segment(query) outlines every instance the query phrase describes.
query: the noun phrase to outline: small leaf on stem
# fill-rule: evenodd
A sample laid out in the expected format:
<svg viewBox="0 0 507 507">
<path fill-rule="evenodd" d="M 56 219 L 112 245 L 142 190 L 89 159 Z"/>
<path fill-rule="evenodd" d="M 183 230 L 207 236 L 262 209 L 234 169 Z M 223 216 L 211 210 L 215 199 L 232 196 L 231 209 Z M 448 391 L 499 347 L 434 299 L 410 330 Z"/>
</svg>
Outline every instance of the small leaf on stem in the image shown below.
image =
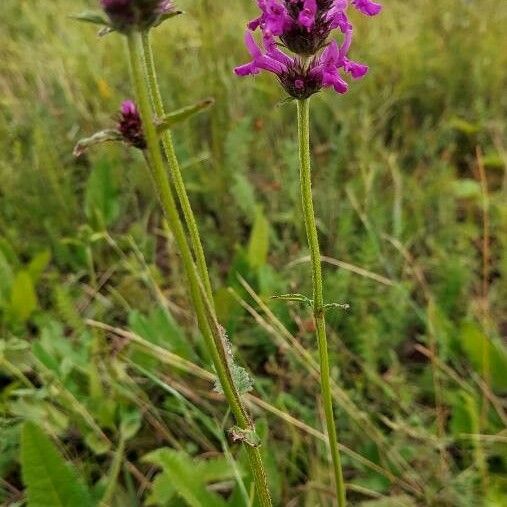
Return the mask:
<svg viewBox="0 0 507 507">
<path fill-rule="evenodd" d="M 156 127 L 159 134 L 160 134 L 176 125 L 205 110 L 212 106 L 214 103 L 214 98 L 206 98 L 194 104 L 177 110 L 167 114 L 160 118 L 156 122 Z"/>
<path fill-rule="evenodd" d="M 92 136 L 87 138 L 81 139 L 76 145 L 73 151 L 73 155 L 77 157 L 81 156 L 88 149 L 93 146 L 107 142 L 119 142 L 123 140 L 122 135 L 119 131 L 112 129 L 106 129 L 96 133 Z"/>
<path fill-rule="evenodd" d="M 109 27 L 110 25 L 108 19 L 99 12 L 91 11 L 85 11 L 75 15 L 70 15 L 71 18 L 79 21 L 93 24 L 105 26 Z"/>
</svg>

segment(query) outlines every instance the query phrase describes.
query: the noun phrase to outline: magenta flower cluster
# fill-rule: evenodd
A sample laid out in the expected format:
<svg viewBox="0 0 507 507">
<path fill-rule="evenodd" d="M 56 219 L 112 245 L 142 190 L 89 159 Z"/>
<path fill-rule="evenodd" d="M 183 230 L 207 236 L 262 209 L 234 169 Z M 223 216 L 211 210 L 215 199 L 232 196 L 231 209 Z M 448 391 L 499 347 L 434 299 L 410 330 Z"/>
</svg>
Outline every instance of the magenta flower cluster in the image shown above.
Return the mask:
<svg viewBox="0 0 507 507">
<path fill-rule="evenodd" d="M 118 131 L 120 132 L 124 142 L 142 150 L 146 149 L 146 142 L 143 130 L 142 121 L 136 105 L 132 100 L 127 100 L 122 103 L 117 126 Z"/>
<path fill-rule="evenodd" d="M 101 5 L 111 21 L 111 25 L 117 30 L 121 32 L 127 32 L 132 29 L 136 28 L 141 30 L 146 29 L 157 24 L 163 16 L 174 12 L 174 8 L 172 0 L 100 0 Z"/>
<path fill-rule="evenodd" d="M 283 87 L 292 98 L 305 99 L 324 88 L 331 87 L 338 93 L 345 93 L 348 89 L 348 85 L 341 74 L 346 73 L 356 80 L 362 77 L 369 71 L 367 66 L 349 59 L 348 55 L 352 40 L 353 28 L 347 13 L 350 4 L 365 15 L 374 16 L 382 10 L 381 5 L 371 0 L 257 0 L 261 15 L 249 23 L 245 38 L 246 47 L 252 59 L 249 63 L 237 67 L 234 72 L 239 76 L 258 74 L 263 70 L 275 74 Z M 335 40 L 330 40 L 330 35 L 335 28 L 339 30 L 343 36 L 340 44 Z M 259 29 L 262 33 L 263 47 L 257 44 L 252 33 Z M 281 51 L 280 47 L 285 48 L 294 54 L 289 55 Z"/>
</svg>

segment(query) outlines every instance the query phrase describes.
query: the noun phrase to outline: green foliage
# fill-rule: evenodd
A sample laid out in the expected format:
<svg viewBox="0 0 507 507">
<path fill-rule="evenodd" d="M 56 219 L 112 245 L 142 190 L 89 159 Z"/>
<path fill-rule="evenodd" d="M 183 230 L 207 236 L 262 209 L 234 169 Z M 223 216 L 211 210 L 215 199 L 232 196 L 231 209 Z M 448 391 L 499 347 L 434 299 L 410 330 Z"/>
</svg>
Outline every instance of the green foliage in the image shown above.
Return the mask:
<svg viewBox="0 0 507 507">
<path fill-rule="evenodd" d="M 103 160 L 94 167 L 89 177 L 87 184 L 85 198 L 85 211 L 88 218 L 93 225 L 99 229 L 108 227 L 118 218 L 120 210 L 118 195 L 118 188 L 115 179 L 112 166 L 105 160 Z"/>
<path fill-rule="evenodd" d="M 494 1 L 420 0 L 413 2 L 391 0 L 374 23 L 351 10 L 357 29 L 353 57 L 371 65 L 367 78 L 353 82 L 346 97 L 323 92 L 312 98 L 311 133 L 314 196 L 323 255 L 325 301 L 350 303 L 350 309 L 326 312 L 339 434 L 343 443 L 362 457 L 424 490 L 421 495 L 344 453 L 350 505 L 432 505 L 440 507 L 502 506 L 506 504 L 505 396 L 507 288 L 507 210 L 505 194 L 505 141 L 507 52 L 498 50 L 507 34 L 507 3 Z M 132 95 L 122 42 L 115 34 L 98 39 L 96 27 L 68 19 L 97 2 L 72 0 L 40 0 L 36 3 L 2 0 L 0 40 L 0 471 L 0 504 L 22 503 L 22 471 L 19 464 L 19 437 L 25 421 L 39 422 L 70 455 L 98 500 L 107 492 L 113 507 L 155 504 L 179 507 L 194 501 L 249 506 L 248 462 L 240 446 L 223 442 L 234 423 L 214 389 L 211 370 L 203 379 L 165 362 L 164 350 L 209 371 L 209 360 L 189 309 L 179 255 L 160 215 L 141 155 L 119 143 L 100 144 L 74 159 L 72 151 L 78 140 L 114 126 L 119 103 Z M 245 22 L 255 10 L 254 1 L 242 0 L 232 10 L 226 1 L 177 1 L 186 14 L 153 31 L 154 51 L 166 108 L 177 113 L 165 123 L 188 116 L 185 104 L 204 105 L 199 98 L 214 96 L 215 106 L 178 124 L 173 135 L 210 266 L 219 318 L 230 334 L 234 352 L 231 364 L 238 386 L 253 393 L 299 421 L 252 409 L 276 505 L 330 505 L 327 449 L 314 434 L 322 428 L 312 361 L 317 355 L 308 297 L 311 293 L 304 231 L 301 224 L 294 104 L 280 104 L 282 94 L 276 81 L 265 75 L 239 81 L 230 70 L 248 56 L 241 39 Z M 152 481 L 151 466 L 139 458 L 161 447 L 171 447 L 157 458 L 160 471 Z M 486 201 L 477 169 L 477 147 L 482 154 L 488 192 Z M 196 477 L 217 458 L 218 472 L 199 482 Z M 489 251 L 484 252 L 484 211 L 489 221 Z M 439 361 L 432 365 L 428 355 L 434 343 Z M 237 279 L 246 280 L 259 299 L 255 299 Z M 443 419 L 443 435 L 437 425 L 437 402 Z M 110 325 L 105 330 L 91 326 L 91 320 Z M 143 346 L 123 331 L 137 334 Z M 302 359 L 296 345 L 309 353 Z M 104 22 L 93 14 L 87 21 Z M 181 465 L 187 476 L 175 473 Z"/>
<path fill-rule="evenodd" d="M 155 478 L 153 491 L 148 501 L 148 505 L 166 506 L 175 495 L 183 498 L 189 507 L 224 507 L 228 504 L 221 497 L 207 489 L 208 484 L 233 477 L 231 468 L 225 459 L 203 460 L 194 459 L 183 452 L 175 451 L 171 449 L 160 449 L 145 456 L 145 460 L 160 467 L 163 471 Z"/>
<path fill-rule="evenodd" d="M 253 228 L 250 237 L 248 247 L 248 258 L 251 268 L 257 268 L 266 264 L 269 247 L 269 223 L 261 209 L 259 207 L 256 212 Z"/>
<path fill-rule="evenodd" d="M 34 286 L 34 284 L 29 272 L 24 270 L 18 272 L 12 284 L 10 302 L 9 313 L 15 321 L 26 322 L 31 315 L 38 307 L 38 301 Z"/>
<path fill-rule="evenodd" d="M 462 327 L 459 338 L 461 346 L 469 360 L 476 370 L 484 377 L 491 377 L 492 387 L 500 392 L 507 392 L 507 379 L 505 374 L 507 370 L 507 350 L 503 344 L 496 340 L 491 340 L 477 325 L 472 322 L 467 322 Z"/>
<path fill-rule="evenodd" d="M 93 505 L 89 492 L 79 479 L 75 470 L 67 463 L 63 459 L 51 441 L 40 428 L 31 423 L 25 423 L 21 437 L 21 463 L 24 482 L 27 488 L 28 507 L 74 507 L 78 505 L 85 507 Z"/>
</svg>

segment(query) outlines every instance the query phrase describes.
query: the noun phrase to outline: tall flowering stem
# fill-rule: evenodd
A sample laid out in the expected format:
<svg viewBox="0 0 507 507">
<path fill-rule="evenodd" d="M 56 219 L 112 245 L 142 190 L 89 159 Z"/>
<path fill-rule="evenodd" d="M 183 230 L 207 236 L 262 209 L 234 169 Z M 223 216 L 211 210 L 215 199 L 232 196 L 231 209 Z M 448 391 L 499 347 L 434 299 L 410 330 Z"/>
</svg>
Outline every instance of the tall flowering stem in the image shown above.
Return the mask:
<svg viewBox="0 0 507 507">
<path fill-rule="evenodd" d="M 302 204 L 306 233 L 311 256 L 313 291 L 313 307 L 320 362 L 320 379 L 322 399 L 325 415 L 329 443 L 333 464 L 333 469 L 338 503 L 339 507 L 344 507 L 347 503 L 340 456 L 338 448 L 338 440 L 333 409 L 332 397 L 330 383 L 330 371 L 326 329 L 320 249 L 312 195 L 309 118 L 309 99 L 297 100 L 298 122 L 298 137 L 300 168 L 300 180 Z"/>
<path fill-rule="evenodd" d="M 320 382 L 330 449 L 332 458 L 338 505 L 344 507 L 346 499 L 330 386 L 330 372 L 327 341 L 320 251 L 312 198 L 309 123 L 309 98 L 325 89 L 331 89 L 340 94 L 345 94 L 350 89 L 345 77 L 349 76 L 355 80 L 363 78 L 369 70 L 365 64 L 350 59 L 349 54 L 353 39 L 353 26 L 347 13 L 351 6 L 365 16 L 375 16 L 381 12 L 383 6 L 372 0 L 256 0 L 261 14 L 248 23 L 245 35 L 245 44 L 251 60 L 233 69 L 238 76 L 248 76 L 266 72 L 273 74 L 289 97 L 297 101 L 301 190 L 306 232 L 311 256 L 313 289 L 313 307 L 320 362 Z M 255 39 L 254 32 L 260 32 L 262 45 Z M 338 41 L 332 35 L 335 30 L 339 35 Z"/>
<path fill-rule="evenodd" d="M 142 33 L 136 30 L 127 32 L 128 49 L 132 80 L 143 126 L 146 145 L 146 154 L 152 178 L 163 210 L 180 252 L 188 281 L 190 293 L 200 330 L 205 340 L 225 396 L 240 429 L 245 433 L 254 432 L 254 427 L 244 407 L 239 393 L 234 383 L 229 366 L 221 329 L 216 320 L 212 303 L 195 266 L 191 249 L 187 241 L 184 228 L 181 222 L 171 187 L 168 179 L 159 145 L 159 141 L 152 115 L 149 86 L 145 74 L 146 68 Z M 253 476 L 260 505 L 264 507 L 271 507 L 271 500 L 259 448 L 247 442 L 245 446 Z"/>
<path fill-rule="evenodd" d="M 171 176 L 190 236 L 191 245 L 195 255 L 196 263 L 200 278 L 204 286 L 208 299 L 212 301 L 212 289 L 208 270 L 205 255 L 196 221 L 182 175 L 178 159 L 174 147 L 171 131 L 169 129 L 164 132 L 162 139 L 162 143 L 169 166 Z M 152 106 L 155 113 L 158 118 L 162 118 L 165 114 L 165 110 L 158 82 L 149 31 L 143 31 L 142 36 L 143 52 L 146 68 Z"/>
</svg>

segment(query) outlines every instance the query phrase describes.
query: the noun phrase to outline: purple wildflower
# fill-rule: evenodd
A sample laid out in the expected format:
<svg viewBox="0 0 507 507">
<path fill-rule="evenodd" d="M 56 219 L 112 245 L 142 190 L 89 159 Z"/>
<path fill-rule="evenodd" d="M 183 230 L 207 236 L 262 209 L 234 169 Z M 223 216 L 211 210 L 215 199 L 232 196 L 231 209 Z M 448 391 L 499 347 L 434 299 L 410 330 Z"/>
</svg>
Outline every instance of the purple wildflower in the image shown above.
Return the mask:
<svg viewBox="0 0 507 507">
<path fill-rule="evenodd" d="M 101 5 L 108 16 L 113 27 L 120 32 L 127 32 L 134 28 L 141 29 L 146 29 L 157 24 L 161 17 L 172 12 L 175 12 L 172 0 L 100 0 Z"/>
<path fill-rule="evenodd" d="M 258 74 L 262 70 L 270 72 L 277 76 L 282 86 L 292 98 L 305 99 L 326 87 L 332 87 L 337 93 L 345 93 L 349 87 L 340 74 L 340 69 L 346 72 L 356 79 L 363 77 L 367 71 L 367 66 L 350 60 L 346 56 L 347 40 L 340 48 L 336 41 L 331 42 L 320 55 L 313 58 L 307 62 L 298 56 L 291 57 L 282 52 L 277 46 L 273 37 L 264 37 L 265 52 L 258 46 L 252 34 L 248 30 L 245 35 L 245 43 L 252 58 L 251 62 L 235 68 L 236 75 L 241 76 Z"/>
<path fill-rule="evenodd" d="M 276 74 L 285 90 L 293 97 L 299 99 L 307 98 L 324 87 L 332 87 L 339 93 L 346 93 L 348 86 L 341 76 L 340 71 L 350 74 L 356 80 L 367 74 L 368 66 L 349 60 L 348 55 L 352 40 L 353 27 L 347 15 L 347 10 L 350 4 L 363 13 L 370 16 L 380 13 L 381 5 L 370 0 L 256 0 L 262 14 L 248 24 L 249 30 L 254 31 L 258 29 L 263 33 L 264 53 L 257 45 L 251 33 L 247 32 L 245 40 L 248 51 L 252 57 L 252 61 L 235 69 L 237 75 L 242 76 L 258 73 L 263 70 Z M 339 29 L 343 39 L 340 46 L 336 41 L 329 43 L 328 37 L 334 29 Z M 276 42 L 276 36 L 282 45 L 298 56 L 290 57 L 279 49 Z"/>
<path fill-rule="evenodd" d="M 141 118 L 135 103 L 131 100 L 127 100 L 122 103 L 117 127 L 123 138 L 124 142 L 142 150 L 146 149 L 146 143 L 143 131 L 142 122 Z"/>
</svg>

